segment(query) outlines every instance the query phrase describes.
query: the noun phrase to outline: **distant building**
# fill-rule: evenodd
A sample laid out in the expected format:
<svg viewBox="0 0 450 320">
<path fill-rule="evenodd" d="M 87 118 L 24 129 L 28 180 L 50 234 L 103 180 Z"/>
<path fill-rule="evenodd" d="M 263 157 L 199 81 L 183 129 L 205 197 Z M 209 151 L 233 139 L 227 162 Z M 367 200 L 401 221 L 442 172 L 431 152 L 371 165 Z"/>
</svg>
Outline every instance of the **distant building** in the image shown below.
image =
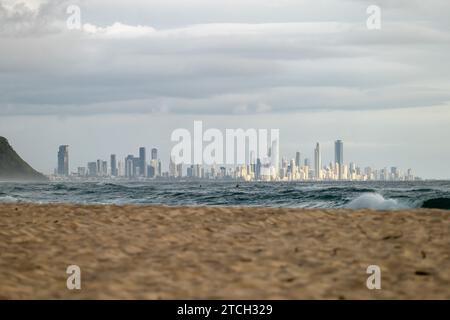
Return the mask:
<svg viewBox="0 0 450 320">
<path fill-rule="evenodd" d="M 339 180 L 342 180 L 343 174 L 343 167 L 344 163 L 343 158 L 343 143 L 341 140 L 337 140 L 336 142 L 335 140 L 335 164 L 339 165 L 338 166 L 338 176 Z"/>
<path fill-rule="evenodd" d="M 102 161 L 102 176 L 107 176 L 108 174 L 108 165 L 107 161 Z"/>
<path fill-rule="evenodd" d="M 301 156 L 300 152 L 296 152 L 295 163 L 295 164 L 298 169 L 301 165 Z"/>
<path fill-rule="evenodd" d="M 142 163 L 140 158 L 138 157 L 133 157 L 133 175 L 131 176 L 136 177 L 137 177 L 141 175 L 141 167 Z"/>
<path fill-rule="evenodd" d="M 134 177 L 134 171 L 135 173 L 134 166 L 134 156 L 132 155 L 128 155 L 125 159 L 125 175 L 127 178 L 131 178 Z"/>
<path fill-rule="evenodd" d="M 125 176 L 125 167 L 124 162 L 119 160 L 118 163 L 118 176 L 121 177 Z"/>
<path fill-rule="evenodd" d="M 151 160 L 157 160 L 158 156 L 157 158 L 158 150 L 155 148 L 154 147 L 151 151 Z"/>
<path fill-rule="evenodd" d="M 255 176 L 256 180 L 260 180 L 261 178 L 261 169 L 262 165 L 261 160 L 260 158 L 257 158 L 256 166 L 255 171 Z"/>
<path fill-rule="evenodd" d="M 175 177 L 176 175 L 176 165 L 172 156 L 170 156 L 169 169 L 169 176 L 171 177 Z"/>
<path fill-rule="evenodd" d="M 139 176 L 146 176 L 146 151 L 145 147 L 141 147 L 139 150 Z"/>
<path fill-rule="evenodd" d="M 158 160 L 157 175 L 158 176 L 162 176 L 162 165 L 160 160 Z"/>
<path fill-rule="evenodd" d="M 88 175 L 91 177 L 96 177 L 97 175 L 97 163 L 95 162 L 89 162 L 88 165 Z"/>
<path fill-rule="evenodd" d="M 316 180 L 320 180 L 322 178 L 321 173 L 321 165 L 322 167 L 321 161 L 321 157 L 320 146 L 318 142 L 314 151 L 314 167 Z"/>
<path fill-rule="evenodd" d="M 61 145 L 60 147 L 59 145 L 58 158 L 58 166 L 57 171 L 58 175 L 67 176 L 69 175 L 69 146 L 67 145 Z"/>
<path fill-rule="evenodd" d="M 181 178 L 183 175 L 183 167 L 182 163 L 180 163 L 176 165 L 176 177 Z"/>
<path fill-rule="evenodd" d="M 97 163 L 97 176 L 102 176 L 102 162 L 99 158 L 96 163 Z"/>
<path fill-rule="evenodd" d="M 400 178 L 400 170 L 396 167 L 391 167 L 391 180 L 399 180 Z"/>
<path fill-rule="evenodd" d="M 270 154 L 271 159 L 271 163 L 274 168 L 276 173 L 278 173 L 279 165 L 279 145 L 278 140 L 274 140 L 273 142 L 272 140 L 271 156 Z"/>
<path fill-rule="evenodd" d="M 304 161 L 304 166 L 308 167 L 312 167 L 311 166 L 309 158 L 305 158 Z"/>
<path fill-rule="evenodd" d="M 188 167 L 187 168 L 187 177 L 192 178 L 193 176 L 193 167 L 192 165 Z"/>
<path fill-rule="evenodd" d="M 118 172 L 117 163 L 116 155 L 114 154 L 112 154 L 110 158 L 111 172 L 111 176 L 115 176 L 114 177 L 118 176 Z"/>
<path fill-rule="evenodd" d="M 78 167 L 77 172 L 78 176 L 81 177 L 85 177 L 87 172 L 86 171 L 86 167 Z"/>
<path fill-rule="evenodd" d="M 154 178 L 156 176 L 155 167 L 152 165 L 148 165 L 147 168 L 147 176 L 150 178 Z"/>
</svg>

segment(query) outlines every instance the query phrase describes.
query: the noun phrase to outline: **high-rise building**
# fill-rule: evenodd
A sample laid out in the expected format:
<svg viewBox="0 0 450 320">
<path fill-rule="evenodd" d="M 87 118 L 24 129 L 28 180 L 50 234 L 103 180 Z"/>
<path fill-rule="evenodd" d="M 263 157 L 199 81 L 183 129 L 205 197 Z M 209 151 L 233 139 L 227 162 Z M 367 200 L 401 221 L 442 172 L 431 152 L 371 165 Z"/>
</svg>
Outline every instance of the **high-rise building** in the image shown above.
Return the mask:
<svg viewBox="0 0 450 320">
<path fill-rule="evenodd" d="M 151 160 L 157 160 L 157 158 L 158 150 L 156 148 L 152 148 L 151 153 Z"/>
<path fill-rule="evenodd" d="M 291 180 L 295 179 L 297 173 L 297 169 L 296 160 L 292 159 L 289 164 L 289 171 L 288 169 L 289 175 L 289 179 Z"/>
<path fill-rule="evenodd" d="M 81 177 L 85 177 L 86 175 L 86 167 L 78 167 L 77 172 L 78 176 Z"/>
<path fill-rule="evenodd" d="M 102 176 L 103 174 L 102 160 L 98 159 L 97 162 L 97 174 L 98 176 Z"/>
<path fill-rule="evenodd" d="M 308 167 L 312 167 L 311 166 L 309 158 L 305 158 L 304 161 L 304 166 Z"/>
<path fill-rule="evenodd" d="M 147 168 L 147 176 L 150 178 L 154 178 L 156 175 L 155 168 L 156 170 L 155 166 L 151 165 L 148 165 Z"/>
<path fill-rule="evenodd" d="M 187 177 L 192 178 L 193 176 L 193 165 L 192 165 L 188 167 L 187 168 Z"/>
<path fill-rule="evenodd" d="M 336 142 L 335 140 L 335 164 L 339 165 L 338 166 L 338 176 L 339 180 L 342 180 L 343 172 L 343 143 L 341 140 L 337 140 Z"/>
<path fill-rule="evenodd" d="M 127 178 L 131 178 L 134 177 L 134 171 L 135 173 L 134 164 L 134 159 L 135 159 L 133 155 L 128 155 L 125 159 L 125 175 Z"/>
<path fill-rule="evenodd" d="M 321 158 L 320 147 L 319 143 L 317 143 L 316 146 L 314 153 L 314 164 L 315 176 L 317 180 L 320 180 L 322 178 L 321 173 L 321 166 L 322 166 L 321 162 Z"/>
<path fill-rule="evenodd" d="M 88 165 L 88 174 L 90 177 L 94 177 L 97 176 L 97 162 L 89 162 Z"/>
<path fill-rule="evenodd" d="M 119 160 L 118 162 L 118 166 L 117 171 L 119 172 L 117 172 L 119 177 L 121 177 L 125 176 L 125 167 L 124 162 Z"/>
<path fill-rule="evenodd" d="M 158 160 L 157 172 L 157 176 L 162 176 L 162 165 L 160 160 Z"/>
<path fill-rule="evenodd" d="M 256 180 L 260 180 L 261 176 L 261 166 L 262 164 L 260 158 L 257 158 L 256 162 L 255 173 L 255 178 Z"/>
<path fill-rule="evenodd" d="M 107 176 L 108 174 L 108 165 L 107 161 L 102 161 L 102 174 L 103 176 Z"/>
<path fill-rule="evenodd" d="M 295 164 L 298 169 L 301 165 L 301 156 L 300 152 L 296 152 L 295 163 Z"/>
<path fill-rule="evenodd" d="M 184 164 L 180 163 L 176 165 L 176 177 L 182 178 L 181 177 L 183 176 L 182 172 L 183 174 L 183 165 Z"/>
<path fill-rule="evenodd" d="M 133 170 L 133 177 L 139 177 L 141 174 L 141 165 L 142 163 L 140 158 L 138 157 L 133 157 L 133 166 L 132 164 Z"/>
<path fill-rule="evenodd" d="M 110 159 L 111 169 L 111 176 L 115 176 L 114 177 L 118 176 L 117 163 L 116 155 L 114 154 L 112 154 Z"/>
<path fill-rule="evenodd" d="M 391 179 L 394 180 L 399 180 L 400 176 L 400 170 L 396 167 L 391 167 Z"/>
<path fill-rule="evenodd" d="M 278 140 L 273 140 L 272 143 L 270 159 L 271 157 L 271 163 L 274 168 L 277 175 L 278 175 L 279 167 L 279 147 Z"/>
<path fill-rule="evenodd" d="M 171 177 L 175 177 L 176 175 L 176 165 L 174 160 L 172 156 L 170 156 L 169 169 L 169 176 Z"/>
<path fill-rule="evenodd" d="M 58 175 L 67 176 L 69 175 L 69 146 L 67 145 L 61 145 L 60 147 L 59 145 L 58 158 L 58 167 L 57 171 Z"/>
<path fill-rule="evenodd" d="M 146 151 L 145 147 L 141 147 L 139 150 L 139 175 L 142 176 L 146 176 Z"/>
</svg>

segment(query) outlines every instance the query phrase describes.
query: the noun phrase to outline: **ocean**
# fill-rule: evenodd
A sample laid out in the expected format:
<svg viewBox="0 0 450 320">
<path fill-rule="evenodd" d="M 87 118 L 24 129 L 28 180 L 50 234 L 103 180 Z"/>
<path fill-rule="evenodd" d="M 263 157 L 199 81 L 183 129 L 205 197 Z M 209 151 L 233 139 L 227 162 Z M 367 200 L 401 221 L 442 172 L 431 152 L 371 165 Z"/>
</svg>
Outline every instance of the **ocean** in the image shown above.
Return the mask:
<svg viewBox="0 0 450 320">
<path fill-rule="evenodd" d="M 196 181 L 149 181 L 142 182 L 120 181 L 112 182 L 58 182 L 36 183 L 16 183 L 0 182 L 0 202 L 16 203 L 20 202 L 43 203 L 113 204 L 158 204 L 174 206 L 186 205 L 191 206 L 203 205 L 218 206 L 250 206 L 300 208 L 361 208 L 384 209 L 389 210 L 407 208 L 431 208 L 450 209 L 450 181 L 387 182 L 248 182 Z"/>
</svg>

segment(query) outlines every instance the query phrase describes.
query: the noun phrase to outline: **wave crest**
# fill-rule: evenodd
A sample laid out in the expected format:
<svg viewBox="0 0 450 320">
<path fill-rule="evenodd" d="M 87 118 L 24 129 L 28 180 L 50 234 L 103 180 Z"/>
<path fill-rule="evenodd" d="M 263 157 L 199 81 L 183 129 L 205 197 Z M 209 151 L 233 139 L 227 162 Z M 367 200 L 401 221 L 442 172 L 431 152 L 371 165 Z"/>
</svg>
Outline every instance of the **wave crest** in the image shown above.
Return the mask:
<svg viewBox="0 0 450 320">
<path fill-rule="evenodd" d="M 14 197 L 10 196 L 1 196 L 0 199 L 0 203 L 17 203 L 19 200 Z"/>
<path fill-rule="evenodd" d="M 352 209 L 366 209 L 385 210 L 389 210 L 407 208 L 407 207 L 401 204 L 395 199 L 386 199 L 381 195 L 377 193 L 366 193 L 361 195 L 347 204 L 346 207 Z"/>
</svg>

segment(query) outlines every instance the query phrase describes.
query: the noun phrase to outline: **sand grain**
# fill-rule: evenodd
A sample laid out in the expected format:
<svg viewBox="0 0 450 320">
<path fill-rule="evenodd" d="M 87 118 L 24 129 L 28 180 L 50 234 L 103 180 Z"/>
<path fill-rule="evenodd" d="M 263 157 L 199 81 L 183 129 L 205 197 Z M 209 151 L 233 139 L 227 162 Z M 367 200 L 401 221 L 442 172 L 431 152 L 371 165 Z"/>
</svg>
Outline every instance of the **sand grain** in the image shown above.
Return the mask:
<svg viewBox="0 0 450 320">
<path fill-rule="evenodd" d="M 99 206 L 4 204 L 0 206 L 0 299 L 255 299 L 450 299 L 450 211 L 418 210 L 387 212 L 337 210 L 313 210 L 254 208 L 126 206 Z M 66 267 L 73 264 L 80 265 L 82 272 L 82 291 L 69 291 L 66 287 Z M 382 290 L 367 290 L 366 285 L 366 267 L 373 264 L 382 268 Z"/>
</svg>

